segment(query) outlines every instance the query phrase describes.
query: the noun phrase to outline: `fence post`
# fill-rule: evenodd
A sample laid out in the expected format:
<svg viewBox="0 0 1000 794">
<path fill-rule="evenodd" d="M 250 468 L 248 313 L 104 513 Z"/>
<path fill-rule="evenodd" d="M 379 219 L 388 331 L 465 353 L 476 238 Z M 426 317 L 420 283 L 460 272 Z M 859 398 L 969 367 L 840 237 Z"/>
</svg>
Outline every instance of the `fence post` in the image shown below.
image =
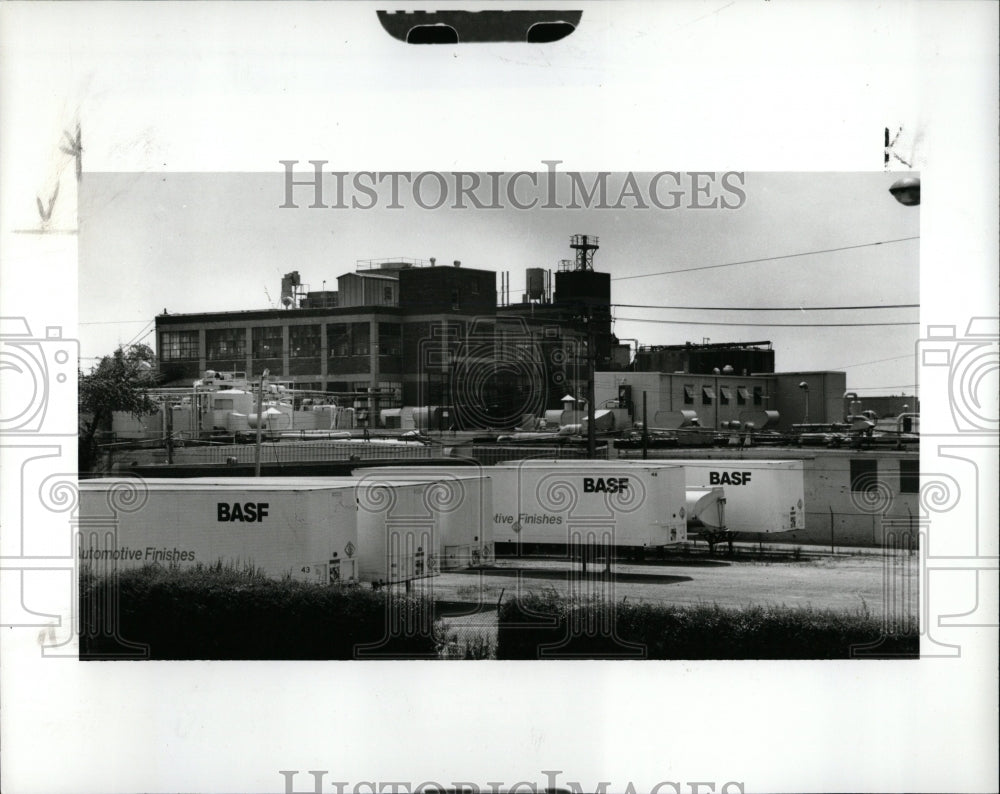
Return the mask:
<svg viewBox="0 0 1000 794">
<path fill-rule="evenodd" d="M 644 389 L 643 394 L 643 414 L 642 445 L 642 455 L 643 459 L 648 459 L 648 429 L 647 406 L 647 393 Z"/>
<path fill-rule="evenodd" d="M 167 464 L 173 464 L 174 460 L 173 425 L 173 404 L 166 400 L 164 403 L 166 434 L 166 446 Z"/>
<path fill-rule="evenodd" d="M 834 514 L 832 509 L 832 505 L 828 505 L 829 510 L 830 514 L 830 532 L 831 554 L 835 554 L 834 535 Z"/>
</svg>

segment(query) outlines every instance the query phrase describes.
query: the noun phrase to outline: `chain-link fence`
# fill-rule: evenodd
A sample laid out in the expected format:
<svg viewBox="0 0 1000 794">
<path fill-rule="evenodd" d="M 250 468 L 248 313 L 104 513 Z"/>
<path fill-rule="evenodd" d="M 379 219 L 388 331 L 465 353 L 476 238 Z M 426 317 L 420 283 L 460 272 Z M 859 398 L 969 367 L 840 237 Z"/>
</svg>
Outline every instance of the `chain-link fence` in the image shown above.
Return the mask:
<svg viewBox="0 0 1000 794">
<path fill-rule="evenodd" d="M 484 465 L 493 465 L 501 462 L 533 458 L 540 459 L 588 459 L 588 453 L 586 447 L 557 445 L 545 446 L 519 446 L 497 445 L 493 446 L 475 445 L 472 449 L 472 456 L 475 460 Z M 596 446 L 595 457 L 599 459 L 608 459 L 609 455 L 608 445 L 604 444 Z"/>
<path fill-rule="evenodd" d="M 478 607 L 469 605 L 455 605 L 450 607 L 438 604 L 439 614 L 437 625 L 439 658 L 466 660 L 495 659 L 497 655 L 497 605 L 484 604 Z"/>
<path fill-rule="evenodd" d="M 405 444 L 392 444 L 358 441 L 310 441 L 306 442 L 285 441 L 261 443 L 261 461 L 265 463 L 285 463 L 302 461 L 391 459 L 426 459 L 432 457 L 435 448 L 427 445 Z M 252 444 L 178 448 L 174 450 L 174 461 L 180 463 L 224 463 L 234 460 L 238 463 L 253 463 L 255 459 L 255 448 Z"/>
</svg>

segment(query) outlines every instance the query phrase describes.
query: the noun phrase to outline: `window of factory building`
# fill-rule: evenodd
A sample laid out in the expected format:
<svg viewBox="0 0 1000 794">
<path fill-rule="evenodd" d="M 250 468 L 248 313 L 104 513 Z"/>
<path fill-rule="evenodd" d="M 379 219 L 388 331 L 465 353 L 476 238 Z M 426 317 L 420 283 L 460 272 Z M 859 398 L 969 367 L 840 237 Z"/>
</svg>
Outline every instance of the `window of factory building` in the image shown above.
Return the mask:
<svg viewBox="0 0 1000 794">
<path fill-rule="evenodd" d="M 737 389 L 737 405 L 746 405 L 748 398 L 748 391 L 747 387 L 739 386 Z"/>
<path fill-rule="evenodd" d="M 252 337 L 253 359 L 276 359 L 282 357 L 282 349 L 283 335 L 281 326 L 270 326 L 252 328 Z"/>
<path fill-rule="evenodd" d="M 878 486 L 878 472 L 877 461 L 873 459 L 851 459 L 850 465 L 851 490 L 854 492 L 864 492 L 864 493 L 876 491 Z"/>
<path fill-rule="evenodd" d="M 709 386 L 702 386 L 702 404 L 707 405 L 711 405 L 715 398 L 715 394 L 713 388 Z"/>
<path fill-rule="evenodd" d="M 719 386 L 719 398 L 720 404 L 725 405 L 729 405 L 731 401 L 731 394 L 730 387 L 726 386 Z"/>
<path fill-rule="evenodd" d="M 915 494 L 920 492 L 920 485 L 919 458 L 914 460 L 900 460 L 900 484 L 899 489 L 900 493 L 908 493 Z"/>
<path fill-rule="evenodd" d="M 289 330 L 289 355 L 293 358 L 314 358 L 319 356 L 321 344 L 320 336 L 321 326 L 317 324 L 313 325 L 291 326 Z"/>
<path fill-rule="evenodd" d="M 401 324 L 381 322 L 378 325 L 378 335 L 379 353 L 382 355 L 393 355 L 397 356 L 402 354 L 402 329 Z"/>
<path fill-rule="evenodd" d="M 199 335 L 197 330 L 187 331 L 165 332 L 161 333 L 159 356 L 162 361 L 189 360 L 195 360 L 199 358 Z"/>
<path fill-rule="evenodd" d="M 222 329 L 206 330 L 206 336 L 207 358 L 211 360 L 218 359 L 243 358 L 246 354 L 246 332 L 244 328 L 233 328 L 231 329 Z"/>
<path fill-rule="evenodd" d="M 370 344 L 370 328 L 369 323 L 365 322 L 351 323 L 351 354 L 356 356 L 361 355 L 368 355 Z"/>
<path fill-rule="evenodd" d="M 694 403 L 694 385 L 686 385 L 683 387 L 684 395 L 684 404 L 689 405 Z"/>
<path fill-rule="evenodd" d="M 756 407 L 762 405 L 763 401 L 763 389 L 759 386 L 754 386 L 753 389 L 753 403 Z"/>
<path fill-rule="evenodd" d="M 383 301 L 386 303 L 393 303 L 393 292 L 392 287 L 386 286 L 388 287 L 383 287 Z"/>
<path fill-rule="evenodd" d="M 402 383 L 393 381 L 379 381 L 379 400 L 381 408 L 397 408 L 402 407 Z"/>
<path fill-rule="evenodd" d="M 350 332 L 351 326 L 345 323 L 327 324 L 327 332 L 329 355 L 331 357 L 347 357 L 350 353 Z"/>
</svg>

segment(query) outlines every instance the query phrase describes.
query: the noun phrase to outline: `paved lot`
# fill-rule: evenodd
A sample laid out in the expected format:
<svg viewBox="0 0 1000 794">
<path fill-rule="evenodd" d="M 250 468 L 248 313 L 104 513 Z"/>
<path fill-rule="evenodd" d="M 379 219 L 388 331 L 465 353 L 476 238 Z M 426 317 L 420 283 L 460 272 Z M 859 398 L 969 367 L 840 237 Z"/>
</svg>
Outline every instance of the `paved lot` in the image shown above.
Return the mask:
<svg viewBox="0 0 1000 794">
<path fill-rule="evenodd" d="M 802 606 L 852 612 L 865 607 L 876 615 L 884 614 L 915 619 L 917 612 L 918 557 L 907 555 L 886 556 L 866 554 L 829 557 L 811 557 L 796 561 L 728 561 L 699 558 L 658 563 L 613 563 L 611 578 L 602 575 L 604 565 L 590 566 L 590 576 L 581 577 L 578 564 L 548 559 L 500 560 L 494 568 L 481 571 L 449 572 L 424 582 L 438 601 L 495 604 L 502 593 L 505 601 L 517 593 L 555 588 L 558 593 L 598 594 L 619 600 L 680 604 L 707 603 L 730 607 L 763 604 Z"/>
</svg>

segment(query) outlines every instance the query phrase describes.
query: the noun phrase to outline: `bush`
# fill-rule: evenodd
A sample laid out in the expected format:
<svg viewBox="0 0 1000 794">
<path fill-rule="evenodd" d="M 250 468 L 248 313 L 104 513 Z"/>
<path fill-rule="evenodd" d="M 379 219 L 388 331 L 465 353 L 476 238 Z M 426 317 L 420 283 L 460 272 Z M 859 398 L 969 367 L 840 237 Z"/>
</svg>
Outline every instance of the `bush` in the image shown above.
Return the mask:
<svg viewBox="0 0 1000 794">
<path fill-rule="evenodd" d="M 497 648 L 498 659 L 583 658 L 715 659 L 835 659 L 863 656 L 869 658 L 919 657 L 919 637 L 917 633 L 894 634 L 886 631 L 882 621 L 863 609 L 850 613 L 779 606 L 749 606 L 738 610 L 711 605 L 680 606 L 561 598 L 553 592 L 529 595 L 504 603 L 500 609 Z"/>
<path fill-rule="evenodd" d="M 253 568 L 239 569 L 219 564 L 182 569 L 153 566 L 123 571 L 113 577 L 92 575 L 86 568 L 80 574 L 80 659 L 148 658 L 153 659 L 273 659 L 434 658 L 433 611 L 429 601 L 353 587 L 340 587 L 268 578 Z"/>
</svg>

